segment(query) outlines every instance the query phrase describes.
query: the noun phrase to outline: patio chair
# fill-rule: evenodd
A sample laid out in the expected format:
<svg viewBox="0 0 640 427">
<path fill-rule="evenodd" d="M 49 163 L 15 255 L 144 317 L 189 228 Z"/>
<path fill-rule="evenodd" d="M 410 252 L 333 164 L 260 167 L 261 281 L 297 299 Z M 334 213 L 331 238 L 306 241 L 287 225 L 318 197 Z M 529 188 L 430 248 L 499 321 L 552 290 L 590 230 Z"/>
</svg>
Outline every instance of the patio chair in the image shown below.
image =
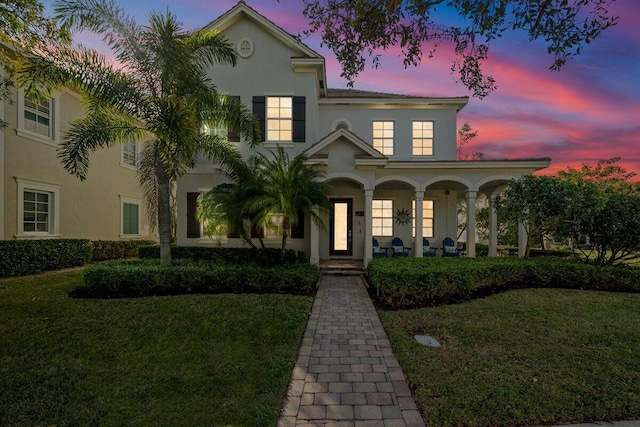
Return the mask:
<svg viewBox="0 0 640 427">
<path fill-rule="evenodd" d="M 407 257 L 409 256 L 409 252 L 411 248 L 407 247 L 404 246 L 403 242 L 400 238 L 396 237 L 394 237 L 392 241 L 392 246 L 395 258 L 396 257 Z"/>
<path fill-rule="evenodd" d="M 388 257 L 387 248 L 381 248 L 379 245 L 378 241 L 374 238 L 372 238 L 372 248 L 373 246 L 372 254 L 373 258 L 384 258 Z"/>
<path fill-rule="evenodd" d="M 442 246 L 443 253 L 442 256 L 445 257 L 459 257 L 460 255 L 460 251 L 457 247 L 454 241 L 449 237 L 445 237 L 447 238 L 443 239 Z"/>
<path fill-rule="evenodd" d="M 423 257 L 432 257 L 436 256 L 436 248 L 431 248 L 430 245 L 429 241 L 427 238 L 423 237 Z"/>
</svg>

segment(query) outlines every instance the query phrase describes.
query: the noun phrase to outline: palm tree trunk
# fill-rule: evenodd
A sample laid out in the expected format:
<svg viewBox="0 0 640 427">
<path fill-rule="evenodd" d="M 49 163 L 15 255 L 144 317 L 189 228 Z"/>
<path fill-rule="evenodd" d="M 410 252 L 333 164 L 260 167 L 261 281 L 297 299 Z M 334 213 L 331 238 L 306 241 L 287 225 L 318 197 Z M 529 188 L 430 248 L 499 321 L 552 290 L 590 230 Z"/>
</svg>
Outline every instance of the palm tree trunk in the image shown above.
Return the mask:
<svg viewBox="0 0 640 427">
<path fill-rule="evenodd" d="M 158 187 L 158 230 L 160 241 L 160 262 L 162 266 L 167 266 L 171 265 L 171 219 L 170 196 L 170 181 L 164 167 L 159 160 L 156 172 Z"/>
<path fill-rule="evenodd" d="M 285 255 L 286 249 L 286 242 L 288 237 L 289 231 L 290 222 L 288 217 L 284 216 L 282 225 L 283 229 L 282 237 L 281 256 L 281 262 L 284 262 Z"/>
</svg>

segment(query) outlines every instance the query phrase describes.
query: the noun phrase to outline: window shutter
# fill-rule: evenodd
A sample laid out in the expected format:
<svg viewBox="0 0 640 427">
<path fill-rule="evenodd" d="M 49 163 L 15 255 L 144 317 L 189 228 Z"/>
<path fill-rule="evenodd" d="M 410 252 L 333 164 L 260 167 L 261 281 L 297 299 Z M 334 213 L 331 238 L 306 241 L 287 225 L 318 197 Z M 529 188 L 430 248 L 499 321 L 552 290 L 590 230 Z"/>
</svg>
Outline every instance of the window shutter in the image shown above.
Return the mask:
<svg viewBox="0 0 640 427">
<path fill-rule="evenodd" d="M 200 227 L 200 223 L 196 217 L 197 207 L 197 201 L 200 193 L 194 192 L 188 192 L 187 195 L 187 238 L 201 238 Z"/>
<path fill-rule="evenodd" d="M 292 112 L 293 119 L 292 124 L 292 138 L 293 142 L 306 142 L 306 128 L 305 124 L 306 118 L 306 101 L 304 96 L 294 96 L 292 102 L 293 111 Z"/>
<path fill-rule="evenodd" d="M 262 139 L 264 142 L 266 139 L 266 101 L 264 96 L 253 96 L 253 111 L 254 115 L 256 115 L 259 122 Z"/>
<path fill-rule="evenodd" d="M 227 138 L 229 142 L 240 142 L 240 135 L 233 130 L 229 128 L 228 127 Z M 240 104 L 241 100 L 240 96 L 228 96 L 228 98 L 232 98 Z"/>
<path fill-rule="evenodd" d="M 298 217 L 297 222 L 294 226 L 292 223 L 291 232 L 291 238 L 304 238 L 304 231 L 305 227 L 304 220 L 305 217 L 303 212 L 299 211 L 298 213 Z"/>
</svg>

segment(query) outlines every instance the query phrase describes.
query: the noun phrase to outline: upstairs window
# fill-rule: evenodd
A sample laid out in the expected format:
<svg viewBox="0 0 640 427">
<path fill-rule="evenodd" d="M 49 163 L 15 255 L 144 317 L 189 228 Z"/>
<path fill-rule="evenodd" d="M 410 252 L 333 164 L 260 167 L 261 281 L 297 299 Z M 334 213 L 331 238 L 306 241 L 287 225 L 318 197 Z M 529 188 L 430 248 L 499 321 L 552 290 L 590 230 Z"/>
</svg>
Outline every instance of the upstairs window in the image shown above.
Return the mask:
<svg viewBox="0 0 640 427">
<path fill-rule="evenodd" d="M 433 156 L 433 121 L 414 121 L 412 128 L 413 137 L 412 142 L 412 153 L 416 156 Z"/>
<path fill-rule="evenodd" d="M 422 237 L 430 238 L 434 237 L 434 200 L 423 200 L 423 208 L 422 212 L 423 216 L 422 231 Z M 412 200 L 412 236 L 415 237 L 416 235 L 416 204 L 415 200 Z"/>
<path fill-rule="evenodd" d="M 373 236 L 393 236 L 393 200 L 385 199 L 378 199 L 376 200 L 372 200 L 372 232 Z"/>
<path fill-rule="evenodd" d="M 373 147 L 385 155 L 394 155 L 394 121 L 373 121 Z"/>
<path fill-rule="evenodd" d="M 122 144 L 122 165 L 124 166 L 137 167 L 138 163 L 138 144 L 134 141 L 130 141 Z"/>
<path fill-rule="evenodd" d="M 267 97 L 267 141 L 292 141 L 292 122 L 293 118 L 292 111 L 292 97 Z"/>
<path fill-rule="evenodd" d="M 27 97 L 22 98 L 22 110 L 21 114 L 22 130 L 39 136 L 48 140 L 54 140 L 53 118 L 54 106 L 54 100 L 52 99 L 39 103 Z"/>
</svg>

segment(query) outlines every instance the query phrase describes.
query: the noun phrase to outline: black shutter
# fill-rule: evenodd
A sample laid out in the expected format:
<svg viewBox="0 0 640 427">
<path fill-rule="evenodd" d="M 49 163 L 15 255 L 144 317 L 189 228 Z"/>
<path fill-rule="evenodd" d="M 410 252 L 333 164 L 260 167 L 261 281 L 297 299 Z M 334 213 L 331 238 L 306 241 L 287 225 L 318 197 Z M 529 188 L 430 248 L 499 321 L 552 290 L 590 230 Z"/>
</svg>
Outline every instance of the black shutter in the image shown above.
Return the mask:
<svg viewBox="0 0 640 427">
<path fill-rule="evenodd" d="M 228 128 L 227 137 L 228 141 L 233 142 L 240 142 L 240 135 L 230 128 Z M 228 98 L 232 98 L 233 99 L 239 103 L 241 99 L 240 96 L 228 96 Z"/>
<path fill-rule="evenodd" d="M 265 131 L 266 127 L 265 125 L 266 117 L 266 105 L 264 96 L 253 96 L 253 111 L 254 115 L 256 115 L 259 122 L 261 134 L 262 136 L 262 140 L 265 141 L 266 135 Z"/>
<path fill-rule="evenodd" d="M 197 207 L 197 201 L 200 193 L 188 192 L 187 195 L 187 238 L 201 238 L 200 229 L 201 231 L 200 223 L 196 217 Z"/>
<path fill-rule="evenodd" d="M 305 227 L 304 220 L 305 217 L 303 212 L 299 211 L 298 213 L 298 217 L 296 225 L 292 224 L 291 229 L 291 238 L 304 238 L 304 231 Z"/>
<path fill-rule="evenodd" d="M 292 138 L 293 142 L 306 142 L 306 129 L 305 125 L 306 117 L 306 102 L 304 96 L 294 96 L 292 104 L 293 109 L 292 114 L 293 118 L 292 125 Z"/>
</svg>

